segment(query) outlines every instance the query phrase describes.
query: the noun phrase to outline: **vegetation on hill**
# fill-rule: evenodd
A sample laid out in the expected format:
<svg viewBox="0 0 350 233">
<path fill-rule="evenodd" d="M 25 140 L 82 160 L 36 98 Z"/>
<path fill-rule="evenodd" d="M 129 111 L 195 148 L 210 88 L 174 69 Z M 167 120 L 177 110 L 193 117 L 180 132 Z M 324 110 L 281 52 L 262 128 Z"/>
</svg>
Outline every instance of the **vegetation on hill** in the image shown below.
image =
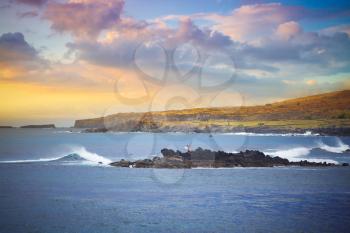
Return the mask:
<svg viewBox="0 0 350 233">
<path fill-rule="evenodd" d="M 235 131 L 244 130 L 263 131 L 280 130 L 291 131 L 321 128 L 350 128 L 350 90 L 341 91 L 299 98 L 268 104 L 256 106 L 229 107 L 213 108 L 200 108 L 154 112 L 142 113 L 120 113 L 101 118 L 78 120 L 74 123 L 76 128 L 102 128 L 115 131 L 192 131 L 196 132 Z"/>
</svg>

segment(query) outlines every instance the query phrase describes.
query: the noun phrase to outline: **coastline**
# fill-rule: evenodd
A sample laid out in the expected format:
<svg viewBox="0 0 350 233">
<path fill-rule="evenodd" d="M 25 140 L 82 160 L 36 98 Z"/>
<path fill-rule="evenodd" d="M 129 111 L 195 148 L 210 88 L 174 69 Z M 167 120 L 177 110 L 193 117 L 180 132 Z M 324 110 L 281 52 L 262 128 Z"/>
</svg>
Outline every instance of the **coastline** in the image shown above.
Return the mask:
<svg viewBox="0 0 350 233">
<path fill-rule="evenodd" d="M 252 106 L 228 107 L 194 108 L 171 110 L 144 112 L 121 112 L 96 118 L 84 119 L 79 119 L 75 121 L 74 128 L 86 129 L 85 132 L 133 132 L 137 131 L 158 133 L 175 132 L 214 133 L 231 133 L 238 132 L 272 134 L 271 133 L 285 134 L 289 133 L 294 134 L 303 134 L 309 131 L 314 134 L 333 136 L 350 136 L 350 90 L 340 91 L 286 100 L 269 104 Z"/>
<path fill-rule="evenodd" d="M 318 128 L 292 129 L 270 128 L 248 127 L 250 128 L 217 128 L 214 130 L 209 130 L 195 129 L 191 128 L 186 130 L 181 128 L 163 129 L 146 129 L 138 130 L 134 129 L 126 130 L 116 130 L 104 128 L 87 128 L 65 127 L 57 127 L 53 128 L 45 127 L 20 127 L 8 126 L 6 127 L 0 127 L 0 130 L 17 129 L 65 129 L 69 133 L 162 133 L 195 134 L 199 133 L 216 134 L 227 134 L 247 136 L 341 136 L 350 136 L 350 127 L 344 127 Z"/>
<path fill-rule="evenodd" d="M 145 133 L 214 133 L 221 133 L 242 135 L 246 134 L 259 135 L 281 135 L 304 136 L 308 135 L 321 136 L 350 136 L 350 127 L 340 127 L 318 128 L 306 128 L 302 129 L 298 128 L 294 129 L 286 129 L 267 127 L 264 128 L 260 127 L 244 127 L 246 128 L 239 127 L 235 128 L 229 127 L 231 128 L 216 128 L 212 130 L 210 129 L 189 128 L 187 129 L 180 128 L 164 129 L 160 128 L 156 129 L 150 129 L 136 130 L 132 129 L 128 131 L 123 130 L 121 131 L 116 130 L 112 130 L 105 128 L 90 128 L 82 129 L 81 133 L 105 133 L 109 132 L 120 133 L 138 133 L 136 132 Z"/>
</svg>

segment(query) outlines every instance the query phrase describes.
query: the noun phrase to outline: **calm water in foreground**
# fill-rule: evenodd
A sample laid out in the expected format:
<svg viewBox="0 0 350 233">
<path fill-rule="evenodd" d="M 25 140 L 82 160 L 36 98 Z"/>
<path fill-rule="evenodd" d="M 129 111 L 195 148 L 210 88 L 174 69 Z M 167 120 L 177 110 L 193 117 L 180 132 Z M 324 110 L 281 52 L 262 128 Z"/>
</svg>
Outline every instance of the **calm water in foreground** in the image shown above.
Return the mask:
<svg viewBox="0 0 350 233">
<path fill-rule="evenodd" d="M 350 222 L 350 168 L 331 168 L 313 169 L 303 168 L 234 169 L 172 170 L 132 169 L 64 165 L 12 164 L 1 164 L 0 169 L 0 184 L 1 188 L 0 201 L 0 232 L 55 232 L 59 233 L 68 232 L 349 232 Z"/>
<path fill-rule="evenodd" d="M 98 162 L 107 163 L 121 158 L 134 159 L 159 154 L 159 150 L 164 147 L 183 150 L 184 145 L 190 144 L 194 147 L 201 146 L 205 148 L 233 151 L 244 149 L 255 149 L 294 160 L 303 159 L 322 161 L 350 162 L 350 154 L 345 150 L 349 148 L 350 141 L 349 137 L 323 137 L 312 135 L 272 135 L 216 134 L 212 136 L 205 134 L 156 134 L 138 133 L 96 134 L 70 133 L 66 129 L 38 130 L 5 129 L 0 131 L 0 233 L 33 232 L 97 232 L 285 232 L 350 232 L 350 167 L 316 168 L 255 168 L 174 170 L 160 169 L 133 169 L 115 168 L 104 165 L 98 165 Z M 65 156 L 71 153 L 79 154 L 82 158 L 74 161 Z"/>
</svg>

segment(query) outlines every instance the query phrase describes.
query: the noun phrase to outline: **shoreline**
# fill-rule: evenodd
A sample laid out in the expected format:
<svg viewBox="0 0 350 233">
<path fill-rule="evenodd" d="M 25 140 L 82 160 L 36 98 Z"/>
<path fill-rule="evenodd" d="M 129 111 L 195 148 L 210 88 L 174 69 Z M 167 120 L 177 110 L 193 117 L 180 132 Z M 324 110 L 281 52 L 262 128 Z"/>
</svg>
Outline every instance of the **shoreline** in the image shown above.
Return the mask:
<svg viewBox="0 0 350 233">
<path fill-rule="evenodd" d="M 172 130 L 167 131 L 165 130 L 136 130 L 124 131 L 108 130 L 104 128 L 77 128 L 67 127 L 45 128 L 36 128 L 8 127 L 0 127 L 0 130 L 19 129 L 56 129 L 58 130 L 63 129 L 67 131 L 67 133 L 121 133 L 152 133 L 156 134 L 160 133 L 181 134 L 213 134 L 211 135 L 219 134 L 245 136 L 322 136 L 331 136 L 346 137 L 350 136 L 350 128 L 333 128 L 329 129 L 325 128 L 316 129 L 314 128 L 299 130 L 282 130 L 278 129 L 268 130 L 254 130 L 250 129 L 224 130 L 209 131 L 201 130 L 186 131 Z"/>
<path fill-rule="evenodd" d="M 279 136 L 283 135 L 298 136 L 350 136 L 350 128 L 318 128 L 296 129 L 292 129 L 268 128 L 262 128 L 258 127 L 254 128 L 250 127 L 251 128 L 229 128 L 227 129 L 223 128 L 212 130 L 201 130 L 197 129 L 181 130 L 165 130 L 161 129 L 145 130 L 135 130 L 123 131 L 111 130 L 104 128 L 86 128 L 81 130 L 81 133 L 173 133 L 194 134 L 198 133 L 219 134 L 247 135 L 251 134 L 253 136 L 257 135 L 266 136 Z M 78 127 L 73 129 L 79 129 Z"/>
</svg>

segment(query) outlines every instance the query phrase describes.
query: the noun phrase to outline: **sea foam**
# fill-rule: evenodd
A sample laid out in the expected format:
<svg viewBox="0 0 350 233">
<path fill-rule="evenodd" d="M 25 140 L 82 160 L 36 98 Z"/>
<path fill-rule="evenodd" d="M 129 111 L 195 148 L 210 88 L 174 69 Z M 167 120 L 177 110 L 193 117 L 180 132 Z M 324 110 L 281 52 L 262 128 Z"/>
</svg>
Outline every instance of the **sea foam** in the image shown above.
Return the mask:
<svg viewBox="0 0 350 233">
<path fill-rule="evenodd" d="M 328 145 L 321 141 L 316 142 L 317 146 L 307 147 L 298 147 L 286 149 L 278 150 L 268 150 L 263 152 L 266 154 L 272 156 L 278 156 L 282 158 L 285 158 L 291 161 L 295 161 L 306 160 L 312 162 L 318 162 L 339 163 L 336 161 L 331 159 L 317 158 L 309 158 L 307 157 L 313 149 L 319 149 L 333 153 L 342 153 L 349 149 L 349 145 L 348 145 L 344 143 L 338 138 L 337 137 L 336 146 L 332 146 Z"/>
<path fill-rule="evenodd" d="M 330 146 L 320 141 L 318 143 L 319 148 L 326 151 L 334 153 L 342 153 L 349 149 L 350 149 L 349 145 L 345 144 L 338 138 L 337 139 L 337 143 L 336 141 L 337 146 Z"/>
<path fill-rule="evenodd" d="M 74 164 L 89 165 L 96 165 L 100 164 L 104 165 L 108 165 L 112 162 L 110 159 L 89 151 L 84 147 L 80 146 L 71 146 L 69 152 L 63 156 L 58 157 L 44 158 L 25 160 L 16 160 L 0 161 L 0 163 L 27 163 L 48 162 L 59 162 L 67 164 L 68 163 Z"/>
</svg>

